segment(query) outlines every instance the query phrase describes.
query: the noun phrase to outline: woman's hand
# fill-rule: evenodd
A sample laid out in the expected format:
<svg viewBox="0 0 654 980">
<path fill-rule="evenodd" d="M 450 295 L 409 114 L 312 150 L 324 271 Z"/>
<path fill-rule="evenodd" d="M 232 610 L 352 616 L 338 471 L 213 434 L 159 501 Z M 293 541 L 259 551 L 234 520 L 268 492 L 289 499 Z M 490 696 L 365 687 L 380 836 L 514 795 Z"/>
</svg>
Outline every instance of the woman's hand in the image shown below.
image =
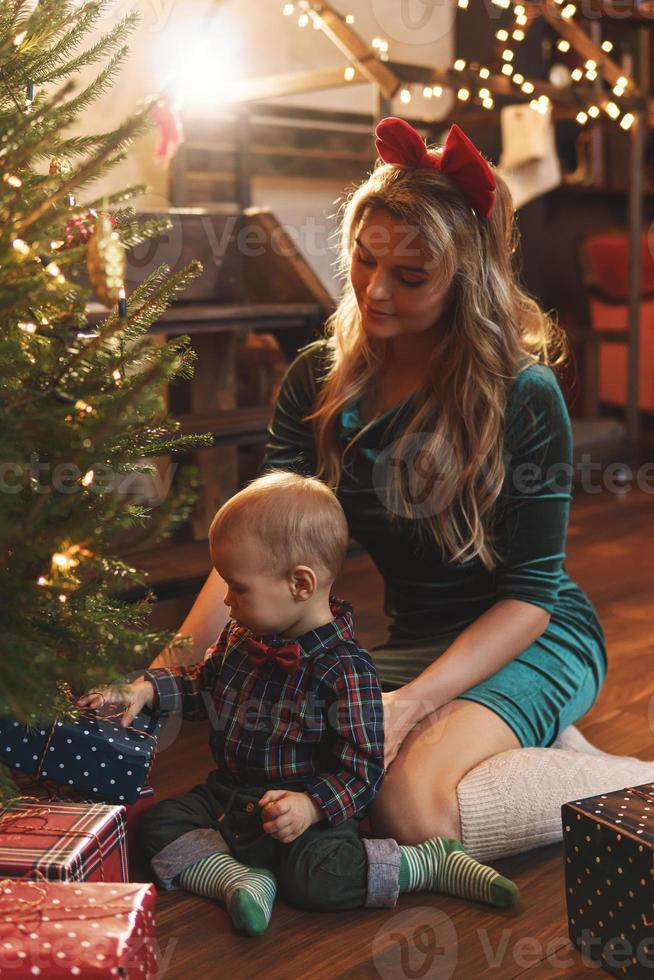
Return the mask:
<svg viewBox="0 0 654 980">
<path fill-rule="evenodd" d="M 77 706 L 97 711 L 108 705 L 126 708 L 120 720 L 121 727 L 128 727 L 139 712 L 146 706 L 151 708 L 154 701 L 154 688 L 151 682 L 139 679 L 130 684 L 110 686 L 93 690 L 82 696 L 76 702 Z"/>
<path fill-rule="evenodd" d="M 302 834 L 309 826 L 324 819 L 325 815 L 315 801 L 308 793 L 282 790 L 269 790 L 259 799 L 259 804 L 263 811 L 262 824 L 264 831 L 283 843 L 290 843 Z"/>
<path fill-rule="evenodd" d="M 420 711 L 421 702 L 410 693 L 409 685 L 390 692 L 382 693 L 382 698 L 384 717 L 384 762 L 386 770 L 395 758 L 404 740 L 410 732 L 421 719 L 422 715 Z"/>
</svg>

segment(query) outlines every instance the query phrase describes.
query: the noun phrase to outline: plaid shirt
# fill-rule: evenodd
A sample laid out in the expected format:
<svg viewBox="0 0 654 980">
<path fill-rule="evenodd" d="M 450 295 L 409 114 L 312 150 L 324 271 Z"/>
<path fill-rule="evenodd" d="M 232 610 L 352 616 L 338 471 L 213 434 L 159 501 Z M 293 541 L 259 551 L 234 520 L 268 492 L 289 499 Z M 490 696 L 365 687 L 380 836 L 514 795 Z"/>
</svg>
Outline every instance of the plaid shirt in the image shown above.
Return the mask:
<svg viewBox="0 0 654 980">
<path fill-rule="evenodd" d="M 298 669 L 290 675 L 274 662 L 256 668 L 249 663 L 246 642 L 252 631 L 230 620 L 202 663 L 173 669 L 157 668 L 146 671 L 144 677 L 155 686 L 155 709 L 164 715 L 181 712 L 185 718 L 212 722 L 210 745 L 222 778 L 231 784 L 275 786 L 307 792 L 321 808 L 332 826 L 350 817 L 361 817 L 379 789 L 383 775 L 383 711 L 379 679 L 369 654 L 355 640 L 351 604 L 330 595 L 333 620 L 296 638 L 302 650 Z M 269 646 L 281 646 L 289 640 L 270 633 L 260 638 Z"/>
</svg>

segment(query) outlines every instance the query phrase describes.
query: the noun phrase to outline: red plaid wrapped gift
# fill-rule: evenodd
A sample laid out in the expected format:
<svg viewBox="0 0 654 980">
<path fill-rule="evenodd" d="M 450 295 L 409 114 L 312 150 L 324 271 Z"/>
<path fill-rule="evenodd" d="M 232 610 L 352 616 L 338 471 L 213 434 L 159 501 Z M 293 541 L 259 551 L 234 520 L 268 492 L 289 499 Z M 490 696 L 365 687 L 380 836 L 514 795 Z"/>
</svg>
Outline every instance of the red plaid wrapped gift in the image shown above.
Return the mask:
<svg viewBox="0 0 654 980">
<path fill-rule="evenodd" d="M 156 889 L 152 884 L 69 884 L 24 878 L 16 880 L 3 879 L 0 886 L 0 975 L 16 980 L 38 976 L 48 980 L 76 977 L 80 980 L 119 976 L 131 980 L 156 980 L 157 968 L 155 948 L 154 916 Z"/>
<path fill-rule="evenodd" d="M 69 802 L 53 803 L 27 802 L 21 799 L 0 811 L 0 875 L 16 878 L 36 868 L 48 879 L 58 881 L 129 882 L 124 807 L 97 803 L 86 804 Z"/>
<path fill-rule="evenodd" d="M 38 800 L 58 802 L 68 801 L 94 803 L 92 799 L 85 798 L 83 792 L 72 787 L 65 787 L 47 780 L 37 780 L 35 776 L 13 772 L 12 777 L 20 791 L 21 795 Z M 144 815 L 155 803 L 153 786 L 142 786 L 139 792 L 138 797 L 134 803 L 123 805 L 126 812 L 126 825 L 128 856 L 130 861 L 136 861 L 139 851 L 139 835 L 141 822 Z"/>
</svg>

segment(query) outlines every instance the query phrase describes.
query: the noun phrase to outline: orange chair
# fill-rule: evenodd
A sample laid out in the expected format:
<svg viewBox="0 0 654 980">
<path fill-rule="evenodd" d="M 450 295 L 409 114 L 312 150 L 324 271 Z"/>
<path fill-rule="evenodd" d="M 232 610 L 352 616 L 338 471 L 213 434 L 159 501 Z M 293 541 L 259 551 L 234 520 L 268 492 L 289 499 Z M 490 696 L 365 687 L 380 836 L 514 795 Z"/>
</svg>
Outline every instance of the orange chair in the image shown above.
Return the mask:
<svg viewBox="0 0 654 980">
<path fill-rule="evenodd" d="M 588 235 L 581 243 L 579 254 L 583 278 L 587 291 L 591 329 L 597 332 L 598 348 L 598 399 L 600 403 L 619 406 L 626 406 L 628 351 L 627 343 L 628 317 L 628 234 L 622 229 Z M 639 405 L 641 410 L 654 412 L 654 239 L 644 232 L 641 238 L 641 296 L 639 350 Z"/>
</svg>

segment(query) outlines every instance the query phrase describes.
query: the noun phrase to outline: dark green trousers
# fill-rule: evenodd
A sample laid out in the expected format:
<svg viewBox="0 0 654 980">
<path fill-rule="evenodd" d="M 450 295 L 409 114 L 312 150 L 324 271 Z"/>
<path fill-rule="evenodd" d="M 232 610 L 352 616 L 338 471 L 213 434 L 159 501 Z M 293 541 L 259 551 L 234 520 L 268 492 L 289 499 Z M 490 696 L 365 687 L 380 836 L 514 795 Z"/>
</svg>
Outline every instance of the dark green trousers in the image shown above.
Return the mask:
<svg viewBox="0 0 654 980">
<path fill-rule="evenodd" d="M 383 896 L 377 883 L 389 867 L 391 881 L 397 877 L 399 866 L 395 842 L 363 841 L 359 836 L 359 822 L 351 818 L 332 828 L 325 820 L 311 826 L 290 844 L 283 844 L 264 831 L 258 801 L 267 788 L 255 786 L 233 788 L 220 782 L 217 771 L 209 774 L 207 782 L 196 786 L 187 793 L 159 802 L 144 815 L 141 830 L 141 846 L 160 884 L 167 889 L 176 888 L 176 875 L 201 858 L 225 848 L 220 838 L 238 861 L 252 867 L 264 867 L 276 873 L 279 896 L 293 905 L 312 910 L 333 910 L 358 908 L 367 905 L 393 905 L 397 895 Z M 375 872 L 374 895 L 370 895 L 370 876 L 371 854 Z M 379 846 L 387 843 L 394 846 L 379 851 Z"/>
</svg>

